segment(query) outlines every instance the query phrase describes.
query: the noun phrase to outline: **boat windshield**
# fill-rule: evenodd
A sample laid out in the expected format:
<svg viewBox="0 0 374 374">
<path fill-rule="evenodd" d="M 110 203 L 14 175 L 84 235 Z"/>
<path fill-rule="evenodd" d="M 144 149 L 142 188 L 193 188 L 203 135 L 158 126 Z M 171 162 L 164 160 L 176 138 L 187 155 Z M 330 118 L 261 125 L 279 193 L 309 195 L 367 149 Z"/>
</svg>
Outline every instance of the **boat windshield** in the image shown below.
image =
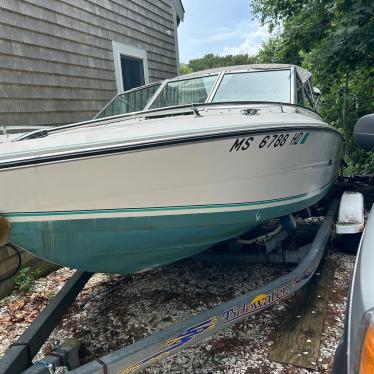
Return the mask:
<svg viewBox="0 0 374 374">
<path fill-rule="evenodd" d="M 204 103 L 206 100 L 217 78 L 217 74 L 209 76 L 172 81 L 168 82 L 152 104 L 150 108 L 160 108 L 173 106 Z"/>
<path fill-rule="evenodd" d="M 157 83 L 151 85 L 131 90 L 119 95 L 106 106 L 102 111 L 97 114 L 95 118 L 101 118 L 134 112 L 143 110 L 150 100 L 154 95 L 158 88 L 160 87 L 161 83 Z"/>
<path fill-rule="evenodd" d="M 226 73 L 224 76 L 212 101 L 214 102 L 247 101 L 264 101 L 290 103 L 291 101 L 291 70 L 272 70 L 270 71 L 260 71 L 236 73 Z"/>
</svg>

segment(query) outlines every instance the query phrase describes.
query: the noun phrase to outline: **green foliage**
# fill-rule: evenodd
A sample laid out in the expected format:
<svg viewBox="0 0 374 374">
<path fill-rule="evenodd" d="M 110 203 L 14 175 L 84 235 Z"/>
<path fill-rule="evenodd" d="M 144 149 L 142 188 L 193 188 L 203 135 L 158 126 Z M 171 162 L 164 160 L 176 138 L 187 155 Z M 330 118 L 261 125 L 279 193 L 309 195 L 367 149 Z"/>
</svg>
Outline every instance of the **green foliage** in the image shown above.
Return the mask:
<svg viewBox="0 0 374 374">
<path fill-rule="evenodd" d="M 304 67 L 313 73 L 314 85 L 320 88 L 322 92 L 321 113 L 327 122 L 338 128 L 346 138 L 346 161 L 348 165 L 346 173 L 374 173 L 374 158 L 373 153 L 366 153 L 360 150 L 352 141 L 353 128 L 359 117 L 374 111 L 374 2 L 362 0 L 252 0 L 251 4 L 255 12 L 262 22 L 269 24 L 271 29 L 278 25 L 282 25 L 282 32 L 271 39 L 264 45 L 257 57 L 258 62 L 289 63 L 296 64 Z"/>
<path fill-rule="evenodd" d="M 272 30 L 282 30 L 273 33 L 273 37 L 263 45 L 257 56 L 239 55 L 235 56 L 231 55 L 223 56 L 208 54 L 201 58 L 192 60 L 187 65 L 193 72 L 218 67 L 256 63 L 287 63 L 299 65 L 312 72 L 315 86 L 322 91 L 321 113 L 327 122 L 339 129 L 346 139 L 345 158 L 348 165 L 346 169 L 347 174 L 357 173 L 361 174 L 374 173 L 374 154 L 361 151 L 353 142 L 352 137 L 354 126 L 359 117 L 374 111 L 374 1 L 361 0 L 250 0 L 254 14 Z"/>
<path fill-rule="evenodd" d="M 22 291 L 25 292 L 30 291 L 35 279 L 39 277 L 40 277 L 41 273 L 40 269 L 37 269 L 33 272 L 32 273 L 29 267 L 25 267 L 20 270 L 15 281 L 15 286 L 18 291 Z"/>
<path fill-rule="evenodd" d="M 187 64 L 183 63 L 181 63 L 180 66 L 180 74 L 183 75 L 188 74 L 193 72 L 192 68 Z"/>
<path fill-rule="evenodd" d="M 190 60 L 188 67 L 194 72 L 214 68 L 227 66 L 238 65 L 242 65 L 254 63 L 256 61 L 255 57 L 248 56 L 248 54 L 236 55 L 232 55 L 220 56 L 212 54 L 207 54 L 201 58 Z"/>
</svg>

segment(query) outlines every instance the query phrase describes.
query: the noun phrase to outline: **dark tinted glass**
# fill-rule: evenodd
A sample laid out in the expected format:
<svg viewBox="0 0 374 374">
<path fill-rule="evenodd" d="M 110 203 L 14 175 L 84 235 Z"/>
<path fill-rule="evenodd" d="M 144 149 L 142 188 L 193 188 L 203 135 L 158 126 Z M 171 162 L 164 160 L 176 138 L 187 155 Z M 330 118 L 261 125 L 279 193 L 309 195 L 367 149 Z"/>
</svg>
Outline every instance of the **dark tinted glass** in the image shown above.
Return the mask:
<svg viewBox="0 0 374 374">
<path fill-rule="evenodd" d="M 144 85 L 144 76 L 143 61 L 139 59 L 132 58 L 121 55 L 121 64 L 123 83 L 124 91 Z"/>
</svg>

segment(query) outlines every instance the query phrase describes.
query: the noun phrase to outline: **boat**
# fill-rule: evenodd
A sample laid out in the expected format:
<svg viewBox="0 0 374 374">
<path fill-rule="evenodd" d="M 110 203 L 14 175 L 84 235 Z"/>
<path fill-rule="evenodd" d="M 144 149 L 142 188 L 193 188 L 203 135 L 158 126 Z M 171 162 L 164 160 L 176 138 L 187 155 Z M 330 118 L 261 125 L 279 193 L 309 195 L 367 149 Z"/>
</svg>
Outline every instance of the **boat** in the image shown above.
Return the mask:
<svg viewBox="0 0 374 374">
<path fill-rule="evenodd" d="M 282 64 L 256 64 L 207 70 L 147 85 L 119 94 L 90 121 L 33 131 L 0 144 L 1 234 L 4 239 L 10 227 L 9 241 L 37 256 L 57 264 L 86 271 L 128 274 L 152 269 L 193 255 L 217 244 L 245 233 L 266 221 L 300 211 L 322 199 L 334 183 L 341 166 L 343 139 L 338 130 L 324 122 L 318 113 L 319 91 L 313 88 L 311 73 L 297 66 Z"/>
</svg>

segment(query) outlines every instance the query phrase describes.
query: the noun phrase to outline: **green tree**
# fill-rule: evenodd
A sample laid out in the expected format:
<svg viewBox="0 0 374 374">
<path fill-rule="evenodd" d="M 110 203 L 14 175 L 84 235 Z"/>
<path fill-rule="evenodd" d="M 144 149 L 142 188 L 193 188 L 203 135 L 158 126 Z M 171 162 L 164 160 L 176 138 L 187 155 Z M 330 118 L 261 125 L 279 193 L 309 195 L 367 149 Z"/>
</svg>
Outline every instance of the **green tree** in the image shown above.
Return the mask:
<svg viewBox="0 0 374 374">
<path fill-rule="evenodd" d="M 182 75 L 189 74 L 193 72 L 192 68 L 187 64 L 183 63 L 181 63 L 180 66 L 180 74 Z"/>
<path fill-rule="evenodd" d="M 346 138 L 346 159 L 349 166 L 348 172 L 374 173 L 374 153 L 365 154 L 352 143 L 352 134 L 354 125 L 359 117 L 370 112 L 374 112 L 374 1 L 363 0 L 251 0 L 252 8 L 263 24 L 268 24 L 271 30 L 277 25 L 281 25 L 282 31 L 263 46 L 257 57 L 258 62 L 279 62 L 296 64 L 311 70 L 314 76 L 314 84 L 320 88 L 323 93 L 321 106 L 322 114 L 328 122 L 340 129 Z"/>
<path fill-rule="evenodd" d="M 209 69 L 220 67 L 236 65 L 242 65 L 254 63 L 257 59 L 253 56 L 249 56 L 248 54 L 232 55 L 221 56 L 212 54 L 207 54 L 201 58 L 195 59 L 189 61 L 188 65 L 194 72 Z"/>
</svg>

